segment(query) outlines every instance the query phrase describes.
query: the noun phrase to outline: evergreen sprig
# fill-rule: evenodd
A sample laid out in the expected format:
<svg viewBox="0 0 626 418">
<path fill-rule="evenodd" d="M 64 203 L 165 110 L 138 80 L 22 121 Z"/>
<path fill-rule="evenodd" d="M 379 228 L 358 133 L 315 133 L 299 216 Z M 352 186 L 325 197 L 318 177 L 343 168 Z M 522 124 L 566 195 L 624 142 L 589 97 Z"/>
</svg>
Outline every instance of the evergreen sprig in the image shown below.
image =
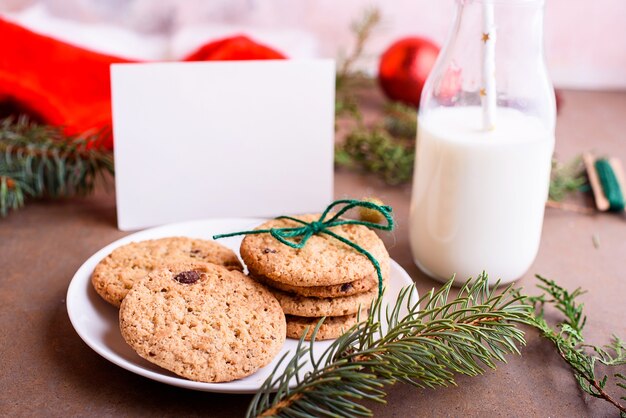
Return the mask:
<svg viewBox="0 0 626 418">
<path fill-rule="evenodd" d="M 386 394 L 383 386 L 401 382 L 422 388 L 453 385 L 455 373 L 473 376 L 483 373 L 485 367 L 494 368 L 497 361 L 505 361 L 505 354 L 519 353 L 517 345 L 524 343 L 523 333 L 516 324 L 527 322 L 530 307 L 523 304 L 523 297 L 510 287 L 499 293 L 489 289 L 487 277 L 484 273 L 476 280 L 467 282 L 460 290 L 458 296 L 449 300 L 450 281 L 436 292 L 432 290 L 417 301 L 412 298 L 413 286 L 404 288 L 393 306 L 383 307 L 380 300 L 374 303 L 366 320 L 354 326 L 331 344 L 319 358 L 312 356 L 312 344 L 300 340 L 295 353 L 286 353 L 249 405 L 247 416 L 314 417 L 350 417 L 371 415 L 371 411 L 360 402 L 366 400 L 384 403 Z M 292 355 L 281 375 L 276 373 L 289 355 Z M 306 365 L 312 369 L 303 376 L 301 372 Z M 314 331 L 313 338 L 319 328 L 320 322 Z"/>
<path fill-rule="evenodd" d="M 347 135 L 343 142 L 336 146 L 335 155 L 335 163 L 340 166 L 359 169 L 376 174 L 389 185 L 396 185 L 406 182 L 411 179 L 415 156 L 414 146 L 413 142 L 399 140 L 391 135 L 388 131 L 381 127 L 371 128 L 361 127 L 355 129 Z"/>
<path fill-rule="evenodd" d="M 362 58 L 367 44 L 372 34 L 380 23 L 382 18 L 382 14 L 378 8 L 373 7 L 365 10 L 360 18 L 352 22 L 350 29 L 354 37 L 354 44 L 350 53 L 340 60 L 340 66 L 338 70 L 336 79 L 337 85 L 337 90 L 341 91 L 345 83 L 361 73 L 353 68 L 355 63 Z"/>
<path fill-rule="evenodd" d="M 384 182 L 390 185 L 396 185 L 409 181 L 412 175 L 415 156 L 415 139 L 417 127 L 417 115 L 414 109 L 400 103 L 390 102 L 385 109 L 385 114 L 382 124 L 371 127 L 365 126 L 360 119 L 356 120 L 357 125 L 335 148 L 335 163 L 339 166 L 350 168 L 356 168 L 376 174 L 381 177 Z"/>
<path fill-rule="evenodd" d="M 359 122 L 363 119 L 355 96 L 354 91 L 363 87 L 371 85 L 371 78 L 362 71 L 355 68 L 356 62 L 360 60 L 363 56 L 367 42 L 380 22 L 382 17 L 378 8 L 368 8 L 363 13 L 360 19 L 353 21 L 350 28 L 354 38 L 354 44 L 351 51 L 347 56 L 338 58 L 339 66 L 336 77 L 335 112 L 336 116 L 347 115 L 351 118 Z"/>
<path fill-rule="evenodd" d="M 577 191 L 584 187 L 587 183 L 587 179 L 582 161 L 582 157 L 578 155 L 566 163 L 562 163 L 553 157 L 549 191 L 549 198 L 554 201 L 559 202 L 565 199 L 568 195 Z"/>
<path fill-rule="evenodd" d="M 388 133 L 396 138 L 405 139 L 411 141 L 415 141 L 417 133 L 417 111 L 412 107 L 400 102 L 388 102 L 385 107 L 385 116 L 383 122 L 383 126 Z"/>
<path fill-rule="evenodd" d="M 582 332 L 586 322 L 586 317 L 583 313 L 583 304 L 577 303 L 577 298 L 585 292 L 578 288 L 570 292 L 560 286 L 552 280 L 537 276 L 541 283 L 538 287 L 544 291 L 543 295 L 527 298 L 534 305 L 535 313 L 531 318 L 530 324 L 539 329 L 542 335 L 554 344 L 559 354 L 572 370 L 575 378 L 583 391 L 594 397 L 603 399 L 609 402 L 619 410 L 622 417 L 626 417 L 626 406 L 605 390 L 609 375 L 597 376 L 595 369 L 596 361 L 608 366 L 626 365 L 626 346 L 623 340 L 614 335 L 610 343 L 602 347 L 585 344 Z M 544 309 L 546 305 L 551 305 L 563 314 L 564 319 L 553 328 L 546 322 Z M 615 372 L 616 386 L 622 389 L 626 389 L 626 376 Z M 626 401 L 626 392 L 619 398 Z"/>
<path fill-rule="evenodd" d="M 114 174 L 113 159 L 111 153 L 100 149 L 101 135 L 97 134 L 86 136 L 71 137 L 64 134 L 61 128 L 35 124 L 24 117 L 16 118 L 6 118 L 0 122 L 0 216 L 5 217 L 10 210 L 16 210 L 23 206 L 27 198 L 51 197 L 56 198 L 87 194 L 93 191 L 96 178 L 106 172 Z"/>
<path fill-rule="evenodd" d="M 354 36 L 354 45 L 350 54 L 342 60 L 336 78 L 336 89 L 335 112 L 337 117 L 347 118 L 355 125 L 346 136 L 345 140 L 338 144 L 335 151 L 335 163 L 340 166 L 372 172 L 379 175 L 386 183 L 394 185 L 406 182 L 411 178 L 414 155 L 414 146 L 416 126 L 416 114 L 415 110 L 399 103 L 391 103 L 387 106 L 384 122 L 375 126 L 366 126 L 355 91 L 365 88 L 372 88 L 372 78 L 354 68 L 356 62 L 361 59 L 371 35 L 382 20 L 382 15 L 377 8 L 366 9 L 360 19 L 352 23 L 351 30 Z"/>
</svg>

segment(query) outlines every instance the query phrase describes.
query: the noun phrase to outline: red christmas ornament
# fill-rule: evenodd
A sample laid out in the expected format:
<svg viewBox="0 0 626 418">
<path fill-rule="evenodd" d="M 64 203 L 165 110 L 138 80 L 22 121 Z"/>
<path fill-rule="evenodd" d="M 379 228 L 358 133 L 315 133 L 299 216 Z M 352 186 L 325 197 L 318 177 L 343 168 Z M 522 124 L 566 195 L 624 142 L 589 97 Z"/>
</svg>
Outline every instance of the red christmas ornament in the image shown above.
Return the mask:
<svg viewBox="0 0 626 418">
<path fill-rule="evenodd" d="M 287 59 L 285 55 L 267 46 L 258 43 L 243 35 L 239 35 L 211 42 L 201 47 L 183 60 L 188 61 L 225 61 L 248 60 L 258 60 Z"/>
<path fill-rule="evenodd" d="M 431 41 L 418 37 L 408 37 L 399 40 L 392 44 L 383 54 L 380 61 L 378 76 L 379 83 L 386 96 L 391 100 L 400 101 L 413 106 L 418 107 L 422 90 L 426 79 L 432 68 L 438 55 L 440 48 Z"/>
</svg>

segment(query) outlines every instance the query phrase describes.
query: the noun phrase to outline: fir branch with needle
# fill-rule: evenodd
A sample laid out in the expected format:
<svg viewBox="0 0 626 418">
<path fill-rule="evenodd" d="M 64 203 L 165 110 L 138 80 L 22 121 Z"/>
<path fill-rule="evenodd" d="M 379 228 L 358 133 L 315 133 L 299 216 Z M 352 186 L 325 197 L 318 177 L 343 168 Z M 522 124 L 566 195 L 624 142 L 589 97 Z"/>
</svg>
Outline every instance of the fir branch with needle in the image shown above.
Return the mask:
<svg viewBox="0 0 626 418">
<path fill-rule="evenodd" d="M 56 198 L 85 195 L 93 191 L 97 177 L 105 178 L 105 173 L 114 174 L 112 153 L 99 149 L 102 136 L 98 134 L 73 137 L 65 135 L 60 128 L 36 124 L 23 117 L 17 119 L 7 118 L 0 122 L 0 216 L 5 217 L 10 210 L 16 210 L 23 206 L 29 198 L 49 197 Z"/>
<path fill-rule="evenodd" d="M 24 205 L 25 194 L 31 195 L 35 193 L 30 186 L 23 171 L 19 171 L 9 166 L 3 161 L 0 158 L 0 216 L 3 217 L 7 215 L 9 210 L 16 210 Z"/>
<path fill-rule="evenodd" d="M 351 53 L 341 62 L 336 80 L 336 94 L 335 111 L 337 116 L 346 115 L 357 125 L 348 134 L 343 142 L 337 145 L 335 153 L 335 163 L 339 166 L 358 168 L 379 174 L 386 183 L 394 185 L 408 181 L 411 176 L 414 157 L 414 144 L 417 118 L 415 110 L 400 104 L 390 103 L 385 110 L 386 115 L 382 124 L 372 127 L 365 127 L 360 107 L 354 93 L 357 88 L 362 87 L 368 78 L 354 69 L 355 62 L 361 59 L 367 43 L 375 29 L 380 24 L 381 16 L 379 9 L 373 8 L 365 11 L 361 19 L 352 23 L 351 29 L 355 38 L 355 44 Z"/>
<path fill-rule="evenodd" d="M 360 20 L 356 21 L 352 23 L 351 30 L 355 38 L 355 44 L 352 52 L 341 62 L 337 77 L 337 89 L 341 89 L 344 82 L 354 75 L 355 72 L 353 66 L 362 56 L 366 45 L 372 33 L 379 24 L 381 20 L 381 14 L 379 9 L 375 8 L 365 10 Z"/>
<path fill-rule="evenodd" d="M 360 402 L 366 400 L 385 403 L 385 386 L 401 382 L 421 388 L 453 385 L 455 373 L 475 376 L 483 373 L 485 367 L 495 368 L 498 361 L 505 361 L 505 355 L 519 352 L 518 346 L 525 343 L 523 333 L 517 326 L 528 321 L 529 307 L 523 303 L 523 297 L 510 287 L 499 293 L 489 289 L 487 276 L 483 274 L 477 279 L 466 283 L 455 298 L 448 298 L 452 280 L 437 291 L 432 291 L 417 301 L 412 298 L 412 287 L 403 288 L 394 305 L 383 307 L 380 299 L 374 303 L 367 318 L 334 341 L 318 359 L 312 355 L 313 343 L 299 342 L 295 353 L 287 353 L 262 386 L 250 405 L 246 416 L 308 417 L 312 416 L 347 417 L 371 415 L 371 411 Z M 282 375 L 277 373 L 283 363 L 291 356 Z M 306 365 L 311 371 L 301 374 Z M 313 333 L 313 339 L 320 325 L 320 321 Z"/>
<path fill-rule="evenodd" d="M 549 191 L 549 197 L 551 201 L 559 202 L 563 200 L 570 194 L 576 192 L 584 187 L 587 183 L 582 157 L 579 155 L 565 163 L 561 163 L 554 157 L 552 161 L 552 167 Z"/>
<path fill-rule="evenodd" d="M 361 72 L 355 70 L 354 66 L 357 61 L 361 59 L 367 43 L 373 32 L 381 20 L 381 12 L 376 8 L 366 9 L 360 20 L 353 22 L 351 28 L 353 34 L 355 39 L 353 48 L 350 54 L 342 60 L 336 78 L 336 92 L 335 111 L 336 115 L 346 114 L 359 123 L 361 122 L 362 116 L 356 99 L 353 94 L 354 88 L 360 85 L 367 77 L 363 76 Z"/>
<path fill-rule="evenodd" d="M 626 365 L 626 343 L 614 334 L 610 343 L 603 347 L 585 344 L 582 332 L 586 322 L 586 317 L 583 313 L 583 305 L 577 302 L 577 298 L 585 293 L 579 288 L 570 292 L 560 286 L 552 280 L 537 276 L 541 283 L 538 287 L 544 291 L 542 295 L 528 298 L 528 301 L 534 305 L 535 313 L 531 318 L 530 324 L 538 329 L 543 337 L 552 342 L 560 356 L 570 367 L 581 389 L 586 393 L 594 397 L 602 399 L 610 403 L 618 409 L 622 417 L 626 417 L 626 403 L 620 403 L 620 399 L 626 401 L 626 391 L 618 398 L 607 390 L 608 375 L 598 376 L 595 367 L 598 362 L 610 367 Z M 546 305 L 551 305 L 561 312 L 564 318 L 556 327 L 551 327 L 546 320 L 544 312 Z M 614 373 L 617 388 L 626 390 L 626 378 L 622 373 Z"/>
<path fill-rule="evenodd" d="M 404 183 L 410 180 L 412 176 L 415 154 L 413 141 L 401 140 L 394 137 L 388 131 L 381 127 L 369 128 L 361 127 L 355 129 L 347 135 L 343 142 L 336 146 L 335 155 L 335 163 L 340 166 L 359 169 L 376 174 L 386 183 L 390 185 L 396 185 Z"/>
<path fill-rule="evenodd" d="M 417 114 L 414 109 L 400 103 L 393 102 L 386 105 L 383 123 L 372 127 L 367 127 L 361 124 L 348 133 L 342 142 L 338 143 L 335 150 L 335 163 L 339 166 L 355 169 L 359 169 L 376 174 L 386 183 L 390 185 L 396 185 L 404 183 L 410 180 L 412 175 L 415 156 L 415 139 L 417 127 Z"/>
<path fill-rule="evenodd" d="M 385 107 L 385 116 L 383 122 L 383 126 L 388 133 L 396 138 L 405 139 L 411 141 L 415 141 L 417 133 L 417 111 L 412 107 L 400 102 L 388 102 Z"/>
<path fill-rule="evenodd" d="M 550 177 L 549 192 L 549 198 L 545 206 L 588 215 L 596 213 L 595 208 L 586 207 L 563 201 L 569 196 L 577 192 L 589 187 L 581 154 L 564 163 L 560 163 L 556 158 L 552 158 L 552 168 Z"/>
</svg>

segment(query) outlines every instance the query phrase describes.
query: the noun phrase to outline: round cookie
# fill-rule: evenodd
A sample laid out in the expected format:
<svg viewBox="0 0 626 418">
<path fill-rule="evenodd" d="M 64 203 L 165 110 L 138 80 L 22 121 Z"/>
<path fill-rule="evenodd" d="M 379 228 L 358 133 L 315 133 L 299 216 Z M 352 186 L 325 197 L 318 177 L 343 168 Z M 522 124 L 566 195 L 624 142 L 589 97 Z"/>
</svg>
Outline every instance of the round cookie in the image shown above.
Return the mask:
<svg viewBox="0 0 626 418">
<path fill-rule="evenodd" d="M 279 290 L 269 288 L 280 304 L 285 314 L 306 317 L 343 316 L 355 313 L 362 309 L 367 309 L 378 294 L 378 287 L 369 291 L 351 296 L 334 298 L 321 298 L 305 297 L 286 293 Z"/>
<path fill-rule="evenodd" d="M 285 317 L 276 299 L 261 285 L 238 271 L 229 271 L 223 267 L 207 263 L 182 263 L 156 270 L 137 282 L 122 302 L 119 313 L 121 333 L 126 342 L 142 357 L 149 361 L 188 379 L 205 382 L 225 382 L 245 377 L 271 362 L 283 345 L 286 333 Z"/>
<path fill-rule="evenodd" d="M 272 280 L 293 286 L 324 286 L 339 285 L 363 279 L 372 275 L 376 276 L 376 270 L 368 258 L 351 247 L 332 237 L 322 233 L 311 236 L 303 248 L 295 249 L 281 243 L 268 233 L 247 235 L 241 243 L 240 253 L 250 272 L 257 276 L 264 276 Z M 384 271 L 388 269 L 389 255 L 383 243 L 374 231 L 362 225 L 339 225 L 329 230 L 357 244 L 372 254 L 377 259 Z M 300 227 L 302 225 L 294 221 L 286 219 L 275 219 L 260 225 L 257 229 Z M 304 215 L 295 217 L 310 223 L 318 219 L 320 215 Z"/>
<path fill-rule="evenodd" d="M 118 248 L 98 263 L 94 270 L 91 280 L 96 292 L 105 300 L 113 305 L 118 307 L 135 282 L 162 265 L 180 262 L 207 262 L 222 265 L 232 270 L 242 270 L 242 266 L 234 252 L 220 244 L 213 241 L 183 237 L 170 237 L 131 243 Z"/>
<path fill-rule="evenodd" d="M 329 317 L 325 318 L 316 335 L 316 341 L 332 339 L 337 338 L 358 322 L 366 320 L 368 315 L 367 310 L 362 310 L 359 317 L 357 313 L 343 316 Z M 287 327 L 287 338 L 300 339 L 307 330 L 305 340 L 310 341 L 314 330 L 317 324 L 321 318 L 317 317 L 305 317 L 286 315 Z"/>
<path fill-rule="evenodd" d="M 290 293 L 307 297 L 329 298 L 350 296 L 368 291 L 377 286 L 378 280 L 376 275 L 372 275 L 355 281 L 337 285 L 323 286 L 294 286 L 275 281 L 263 276 L 256 276 L 251 274 L 251 277 L 267 286 Z"/>
</svg>

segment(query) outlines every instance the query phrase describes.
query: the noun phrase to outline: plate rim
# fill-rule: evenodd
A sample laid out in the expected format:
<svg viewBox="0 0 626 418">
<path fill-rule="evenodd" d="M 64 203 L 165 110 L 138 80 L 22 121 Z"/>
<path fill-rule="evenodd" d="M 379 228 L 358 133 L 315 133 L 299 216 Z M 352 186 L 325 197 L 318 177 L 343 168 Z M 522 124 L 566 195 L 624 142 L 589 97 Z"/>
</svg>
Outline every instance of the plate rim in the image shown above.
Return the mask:
<svg viewBox="0 0 626 418">
<path fill-rule="evenodd" d="M 75 272 L 67 288 L 65 305 L 70 322 L 74 330 L 86 345 L 103 358 L 121 368 L 146 378 L 162 383 L 177 387 L 199 391 L 219 393 L 244 394 L 256 393 L 260 387 L 262 383 L 236 381 L 215 383 L 193 381 L 177 376 L 170 376 L 143 368 L 112 351 L 107 349 L 106 345 L 94 339 L 90 334 L 86 332 L 79 320 L 79 313 L 74 305 L 80 297 L 85 285 L 89 286 L 93 267 L 114 249 L 127 243 L 139 240 L 158 238 L 159 234 L 172 229 L 180 229 L 198 224 L 207 224 L 224 222 L 231 223 L 245 223 L 256 226 L 269 218 L 251 217 L 229 217 L 225 218 L 212 218 L 173 223 L 145 229 L 131 233 L 112 242 L 101 248 L 86 259 Z M 390 258 L 390 266 L 399 274 L 402 281 L 401 288 L 414 283 L 411 277 L 401 265 L 394 260 Z M 174 236 L 166 233 L 163 237 Z"/>
</svg>

